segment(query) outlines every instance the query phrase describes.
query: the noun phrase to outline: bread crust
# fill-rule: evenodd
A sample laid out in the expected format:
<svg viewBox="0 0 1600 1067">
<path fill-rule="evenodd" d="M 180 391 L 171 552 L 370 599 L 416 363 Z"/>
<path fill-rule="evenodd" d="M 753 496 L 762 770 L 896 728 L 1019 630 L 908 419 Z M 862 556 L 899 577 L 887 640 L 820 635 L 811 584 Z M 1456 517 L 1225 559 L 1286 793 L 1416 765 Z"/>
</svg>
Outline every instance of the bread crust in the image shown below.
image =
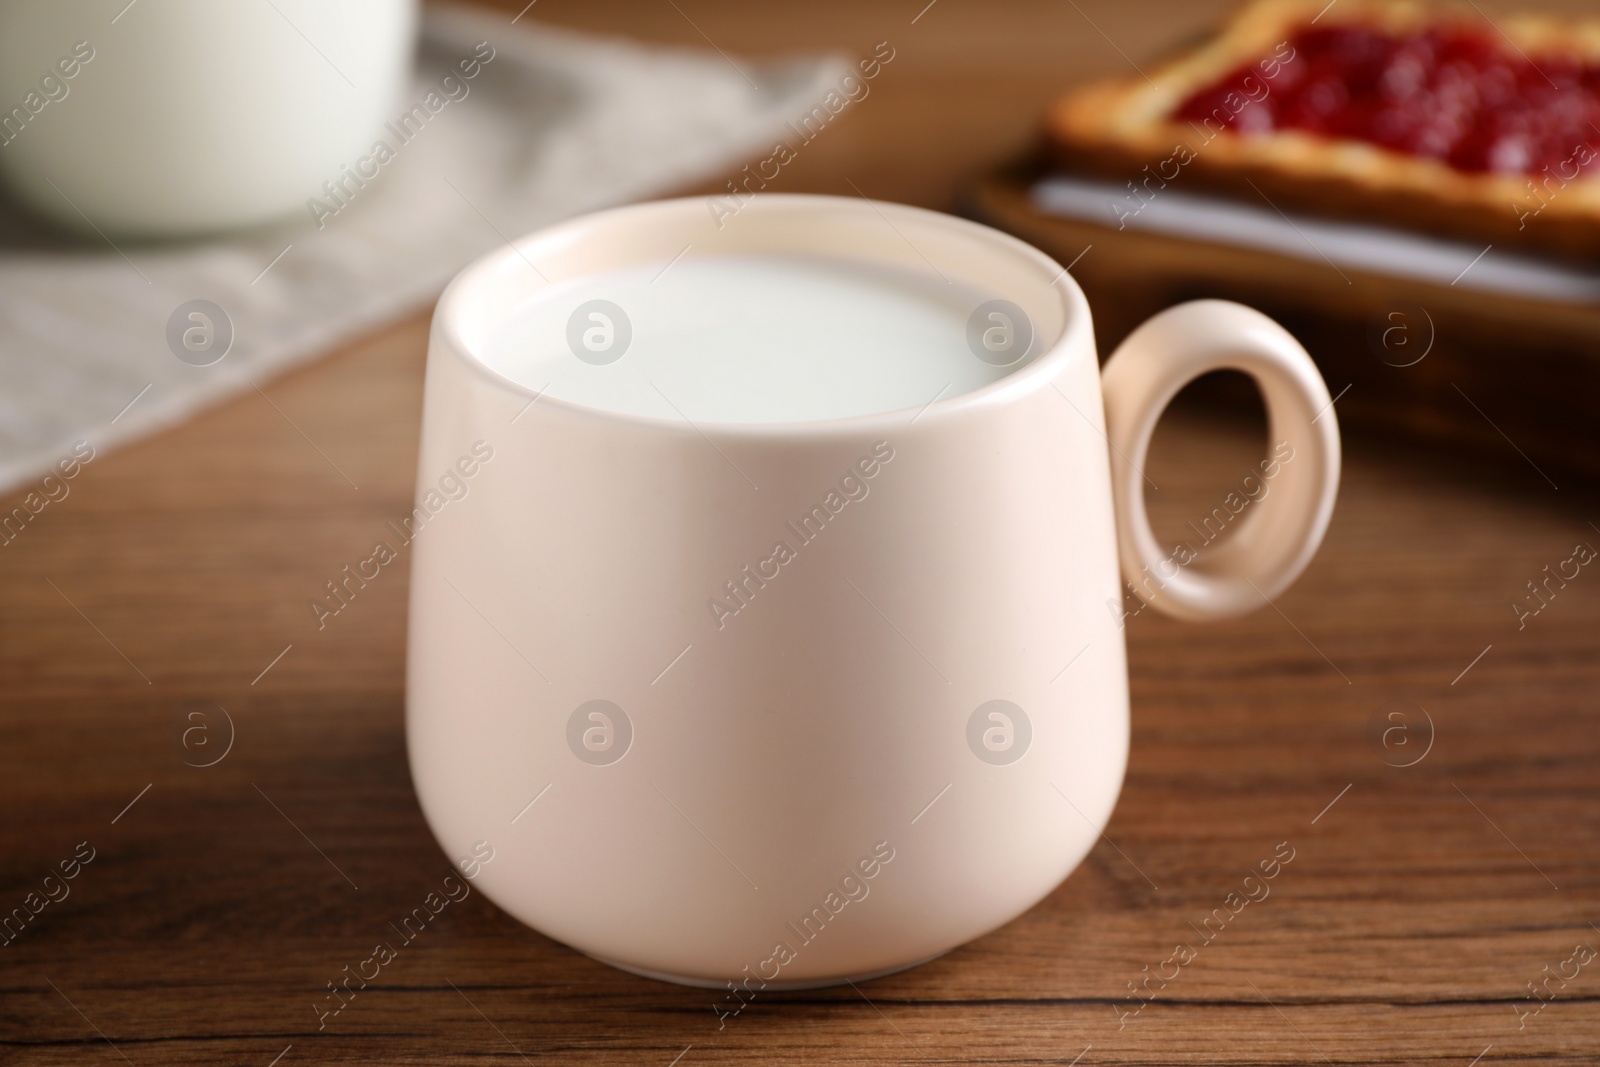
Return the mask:
<svg viewBox="0 0 1600 1067">
<path fill-rule="evenodd" d="M 1288 128 L 1249 136 L 1197 126 L 1171 117 L 1189 97 L 1235 70 L 1266 58 L 1315 19 L 1318 26 L 1354 24 L 1402 35 L 1454 23 L 1485 30 L 1484 16 L 1471 9 L 1405 0 L 1338 0 L 1324 10 L 1325 0 L 1258 0 L 1245 8 L 1214 38 L 1141 76 L 1088 85 L 1061 99 L 1048 114 L 1046 140 L 1051 156 L 1066 168 L 1127 180 L 1153 192 L 1171 181 L 1214 189 L 1278 207 L 1386 223 L 1458 238 L 1588 257 L 1600 256 L 1600 159 L 1578 166 L 1576 179 L 1533 187 L 1534 176 L 1462 172 L 1438 160 L 1408 155 L 1362 141 L 1334 139 Z M 1541 54 L 1563 53 L 1600 65 L 1600 20 L 1569 21 L 1522 15 L 1495 20 L 1490 32 L 1537 62 Z M 1186 148 L 1189 159 L 1173 164 L 1179 148 Z"/>
</svg>

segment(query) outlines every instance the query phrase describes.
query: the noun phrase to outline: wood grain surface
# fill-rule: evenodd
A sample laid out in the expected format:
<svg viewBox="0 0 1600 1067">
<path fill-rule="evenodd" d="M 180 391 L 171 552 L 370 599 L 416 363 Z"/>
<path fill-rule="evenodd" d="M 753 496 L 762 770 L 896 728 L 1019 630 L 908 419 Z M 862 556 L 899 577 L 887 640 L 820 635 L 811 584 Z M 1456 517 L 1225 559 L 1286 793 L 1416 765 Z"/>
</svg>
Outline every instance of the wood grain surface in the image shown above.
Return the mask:
<svg viewBox="0 0 1600 1067">
<path fill-rule="evenodd" d="M 1527 591 L 1584 543 L 1600 547 L 1600 498 L 1590 484 L 1548 480 L 1509 443 L 1480 457 L 1358 435 L 1348 439 L 1343 493 L 1324 549 L 1300 582 L 1272 606 L 1240 620 L 1193 626 L 1144 612 L 1128 622 L 1134 734 L 1127 785 L 1101 845 L 1049 899 L 1005 928 L 915 970 L 851 988 L 763 996 L 721 1027 L 708 993 L 630 977 L 523 928 L 476 894 L 450 907 L 320 1031 L 314 1004 L 448 873 L 410 789 L 402 732 L 405 571 L 389 568 L 320 632 L 306 601 L 410 507 L 427 317 L 421 312 L 156 438 L 94 459 L 0 556 L 0 914 L 27 903 L 64 861 L 77 873 L 0 951 L 0 1061 L 28 1064 L 574 1063 L 1434 1064 L 1596 1062 L 1600 1051 L 1600 882 L 1599 571 L 1589 566 L 1536 602 Z M 753 5 L 724 0 L 637 0 L 594 7 L 543 0 L 525 16 L 743 56 L 894 41 L 899 56 L 852 118 L 810 146 L 785 177 L 794 191 L 849 191 L 947 208 L 970 180 L 1027 146 L 1043 106 L 1060 87 L 1148 59 L 1218 17 L 1219 4 L 1047 2 Z M 1260 421 L 1188 408 L 1164 422 L 1150 464 L 1152 509 L 1167 531 L 1207 512 L 1262 451 Z M 1246 874 L 1281 848 L 1293 851 L 1265 897 L 1229 913 Z"/>
</svg>

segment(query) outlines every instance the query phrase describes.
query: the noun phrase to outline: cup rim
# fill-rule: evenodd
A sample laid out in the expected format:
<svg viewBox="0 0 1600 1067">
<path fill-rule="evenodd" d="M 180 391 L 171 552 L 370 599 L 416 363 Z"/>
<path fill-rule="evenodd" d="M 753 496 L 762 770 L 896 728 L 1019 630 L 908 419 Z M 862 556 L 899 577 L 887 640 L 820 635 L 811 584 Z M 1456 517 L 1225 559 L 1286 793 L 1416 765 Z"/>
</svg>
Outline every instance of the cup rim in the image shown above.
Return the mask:
<svg viewBox="0 0 1600 1067">
<path fill-rule="evenodd" d="M 1049 385 L 1073 357 L 1078 333 L 1091 327 L 1087 300 L 1068 269 L 1034 246 L 1010 234 L 966 218 L 914 206 L 862 197 L 762 192 L 743 206 L 740 214 L 811 208 L 869 205 L 891 223 L 896 219 L 949 229 L 998 244 L 1039 269 L 1041 280 L 1059 301 L 1063 322 L 1059 337 L 1039 355 L 990 383 L 926 404 L 833 418 L 774 421 L 695 421 L 623 412 L 551 396 L 493 369 L 475 353 L 460 329 L 461 305 L 472 287 L 515 259 L 527 260 L 523 250 L 535 244 L 568 244 L 581 239 L 585 233 L 630 217 L 704 210 L 705 197 L 683 197 L 645 201 L 588 213 L 535 230 L 479 257 L 454 276 L 437 301 L 430 329 L 430 362 L 436 343 L 448 349 L 451 357 L 497 387 L 556 408 L 574 416 L 661 432 L 760 440 L 852 436 L 904 430 L 908 420 L 940 422 L 985 408 L 1012 403 Z"/>
</svg>

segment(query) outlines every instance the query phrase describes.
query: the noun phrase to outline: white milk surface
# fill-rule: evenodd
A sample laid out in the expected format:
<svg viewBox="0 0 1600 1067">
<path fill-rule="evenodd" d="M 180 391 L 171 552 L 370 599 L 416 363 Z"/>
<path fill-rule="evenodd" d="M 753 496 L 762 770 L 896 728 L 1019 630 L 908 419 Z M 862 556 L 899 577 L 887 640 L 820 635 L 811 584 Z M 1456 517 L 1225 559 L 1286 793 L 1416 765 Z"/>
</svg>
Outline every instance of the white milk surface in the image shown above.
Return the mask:
<svg viewBox="0 0 1600 1067">
<path fill-rule="evenodd" d="M 478 352 L 485 365 L 530 388 L 578 404 L 626 414 L 714 423 L 812 421 L 923 407 L 936 397 L 948 398 L 990 383 L 1013 370 L 978 359 L 968 342 L 968 320 L 989 295 L 928 270 L 904 271 L 843 260 L 781 255 L 697 255 L 691 250 L 676 262 L 631 267 L 545 287 L 509 311 Z M 614 307 L 585 307 L 590 301 L 609 301 Z"/>
</svg>

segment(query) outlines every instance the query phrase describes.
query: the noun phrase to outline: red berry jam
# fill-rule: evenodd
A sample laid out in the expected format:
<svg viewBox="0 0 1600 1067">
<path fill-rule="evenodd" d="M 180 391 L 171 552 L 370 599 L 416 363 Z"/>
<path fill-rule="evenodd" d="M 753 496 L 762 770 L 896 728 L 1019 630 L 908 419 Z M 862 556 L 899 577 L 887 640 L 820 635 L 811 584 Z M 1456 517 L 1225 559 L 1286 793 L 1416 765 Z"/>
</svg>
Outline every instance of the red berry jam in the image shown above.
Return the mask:
<svg viewBox="0 0 1600 1067">
<path fill-rule="evenodd" d="M 1583 161 L 1600 149 L 1600 66 L 1571 55 L 1543 54 L 1530 60 L 1488 29 L 1454 26 L 1401 36 L 1351 25 L 1301 28 L 1270 58 L 1243 66 L 1185 100 L 1173 117 L 1205 129 L 1207 138 L 1222 128 L 1247 137 L 1290 128 L 1330 138 L 1362 141 L 1415 157 L 1437 159 L 1462 172 L 1519 175 L 1572 171 L 1575 154 Z"/>
</svg>

